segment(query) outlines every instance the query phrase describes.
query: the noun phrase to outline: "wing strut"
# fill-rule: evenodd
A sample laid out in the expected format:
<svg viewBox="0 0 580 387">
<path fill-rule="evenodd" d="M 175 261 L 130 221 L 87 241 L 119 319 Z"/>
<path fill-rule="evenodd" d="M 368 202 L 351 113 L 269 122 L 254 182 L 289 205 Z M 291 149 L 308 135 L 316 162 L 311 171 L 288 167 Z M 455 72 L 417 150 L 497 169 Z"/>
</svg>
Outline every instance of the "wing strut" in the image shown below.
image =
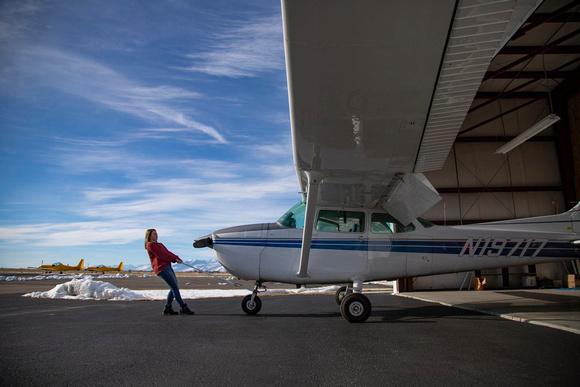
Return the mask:
<svg viewBox="0 0 580 387">
<path fill-rule="evenodd" d="M 302 244 L 299 269 L 297 275 L 300 278 L 308 278 L 308 264 L 315 216 L 316 210 L 316 206 L 320 182 L 326 175 L 319 171 L 304 171 L 308 179 L 306 207 L 305 218 L 305 222 L 303 231 Z"/>
</svg>

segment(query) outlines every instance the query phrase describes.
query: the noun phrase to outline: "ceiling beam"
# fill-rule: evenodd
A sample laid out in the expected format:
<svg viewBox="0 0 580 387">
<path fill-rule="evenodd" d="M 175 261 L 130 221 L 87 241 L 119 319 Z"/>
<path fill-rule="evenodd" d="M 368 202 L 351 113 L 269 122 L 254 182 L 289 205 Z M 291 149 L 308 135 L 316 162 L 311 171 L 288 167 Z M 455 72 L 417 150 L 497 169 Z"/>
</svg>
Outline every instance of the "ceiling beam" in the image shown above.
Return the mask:
<svg viewBox="0 0 580 387">
<path fill-rule="evenodd" d="M 542 50 L 543 47 L 539 46 L 508 46 L 503 47 L 497 55 L 523 55 L 532 54 Z M 561 46 L 556 46 L 545 52 L 544 51 L 544 55 L 550 55 L 573 54 L 580 54 L 580 45 L 563 45 Z"/>
<path fill-rule="evenodd" d="M 580 13 L 574 12 L 576 13 L 565 12 L 559 14 L 555 16 L 550 16 L 553 14 L 545 13 L 534 13 L 526 20 L 526 24 L 530 23 L 531 24 L 535 24 L 539 22 L 544 23 L 555 23 L 576 22 L 580 22 Z"/>
<path fill-rule="evenodd" d="M 440 188 L 436 187 L 437 192 L 440 194 L 457 194 L 458 192 L 462 194 L 475 193 L 486 193 L 521 192 L 558 192 L 564 190 L 564 186 L 560 185 L 555 186 L 513 186 L 491 187 L 482 186 L 478 187 L 450 187 Z"/>
<path fill-rule="evenodd" d="M 553 12 L 549 14 L 544 14 L 544 17 L 542 18 L 537 17 L 536 19 L 529 20 L 528 19 L 529 23 L 527 23 L 517 31 L 511 39 L 512 42 L 524 35 L 529 31 L 545 23 L 553 22 L 558 18 L 565 14 L 570 10 L 580 5 L 580 0 L 574 0 Z"/>
<path fill-rule="evenodd" d="M 459 131 L 458 135 L 460 135 L 464 134 L 484 125 L 504 116 L 512 113 L 533 103 L 537 101 L 542 99 L 542 97 L 537 98 L 529 100 L 522 104 L 495 116 L 477 124 L 463 130 Z"/>
<path fill-rule="evenodd" d="M 526 99 L 548 98 L 548 92 L 518 92 L 512 93 L 506 96 L 505 93 L 499 92 L 478 92 L 475 96 L 476 99 L 488 99 L 492 98 L 497 99 L 497 97 L 505 98 Z"/>
<path fill-rule="evenodd" d="M 516 94 L 521 90 L 547 76 L 547 73 L 539 72 L 538 76 L 537 78 L 533 78 L 529 81 L 522 84 L 509 90 L 505 90 L 497 95 L 478 105 L 469 109 L 469 112 L 472 112 L 481 108 L 501 98 L 505 98 Z M 559 72 L 563 69 L 579 61 L 580 61 L 580 56 L 568 62 L 561 65 L 553 70 L 552 73 Z M 576 72 L 571 72 L 567 78 L 572 78 L 577 76 L 578 71 L 574 71 Z"/>
<path fill-rule="evenodd" d="M 456 137 L 455 143 L 498 143 L 503 142 L 507 143 L 515 138 L 515 136 L 462 136 L 460 137 Z M 556 136 L 551 135 L 543 136 L 535 136 L 527 140 L 526 142 L 553 142 L 556 140 Z"/>
<path fill-rule="evenodd" d="M 563 79 L 571 77 L 575 72 L 573 71 L 549 71 L 545 72 L 541 71 L 507 71 L 494 77 L 494 79 L 537 79 L 535 80 L 544 79 Z"/>
<path fill-rule="evenodd" d="M 526 62 L 532 59 L 534 56 L 543 54 L 544 53 L 564 42 L 574 37 L 580 33 L 580 29 L 578 29 L 556 40 L 551 43 L 544 46 L 538 51 L 524 56 L 495 71 L 486 73 L 484 77 L 482 82 L 494 78 L 503 73 L 522 63 Z"/>
</svg>

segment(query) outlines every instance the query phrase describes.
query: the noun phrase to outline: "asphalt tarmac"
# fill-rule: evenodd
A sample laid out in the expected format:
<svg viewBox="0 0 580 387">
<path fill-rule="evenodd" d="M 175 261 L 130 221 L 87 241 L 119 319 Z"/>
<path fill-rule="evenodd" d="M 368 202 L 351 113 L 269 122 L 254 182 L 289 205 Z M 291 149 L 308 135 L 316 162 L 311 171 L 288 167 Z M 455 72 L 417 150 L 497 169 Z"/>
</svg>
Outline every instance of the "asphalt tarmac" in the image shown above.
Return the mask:
<svg viewBox="0 0 580 387">
<path fill-rule="evenodd" d="M 527 386 L 542 385 L 577 386 L 579 379 L 580 335 L 566 331 L 508 320 L 500 317 L 389 294 L 368 293 L 374 309 L 371 317 L 364 324 L 351 324 L 342 319 L 333 294 L 276 296 L 262 297 L 262 310 L 258 316 L 247 316 L 242 312 L 239 298 L 189 300 L 188 304 L 196 312 L 195 316 L 162 316 L 163 301 L 80 301 L 24 298 L 17 289 L 49 290 L 54 285 L 41 282 L 16 284 L 0 283 L 0 386 L 82 385 L 87 386 L 163 386 L 167 385 L 274 386 L 305 385 L 309 386 L 384 385 L 494 385 Z M 150 287 L 158 278 L 129 280 L 120 286 L 139 289 L 138 282 Z M 211 283 L 206 278 L 188 282 Z"/>
</svg>

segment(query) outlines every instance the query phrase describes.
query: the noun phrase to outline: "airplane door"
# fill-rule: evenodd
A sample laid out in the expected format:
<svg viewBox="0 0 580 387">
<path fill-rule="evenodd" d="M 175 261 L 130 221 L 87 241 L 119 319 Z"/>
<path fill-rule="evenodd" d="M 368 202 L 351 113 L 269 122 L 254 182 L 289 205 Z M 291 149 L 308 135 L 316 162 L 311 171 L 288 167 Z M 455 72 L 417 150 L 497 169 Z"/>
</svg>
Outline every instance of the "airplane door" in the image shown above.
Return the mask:
<svg viewBox="0 0 580 387">
<path fill-rule="evenodd" d="M 372 213 L 371 218 L 371 225 L 369 239 L 369 271 L 378 277 L 392 279 L 432 274 L 433 270 L 433 255 L 430 240 L 420 223 L 414 223 L 404 226 L 388 213 Z"/>
<path fill-rule="evenodd" d="M 345 274 L 349 275 L 361 273 L 365 270 L 367 261 L 367 248 L 366 213 L 362 211 L 349 211 L 320 209 L 317 214 L 315 226 L 312 237 L 308 272 L 314 275 L 320 275 L 329 280 L 336 275 L 337 279 L 343 278 Z"/>
<path fill-rule="evenodd" d="M 400 232 L 401 231 L 393 217 L 385 213 L 372 213 L 371 217 L 369 237 L 368 259 L 369 265 L 367 271 L 378 278 L 396 279 L 405 276 L 407 251 L 406 244 L 407 238 L 405 234 Z"/>
</svg>

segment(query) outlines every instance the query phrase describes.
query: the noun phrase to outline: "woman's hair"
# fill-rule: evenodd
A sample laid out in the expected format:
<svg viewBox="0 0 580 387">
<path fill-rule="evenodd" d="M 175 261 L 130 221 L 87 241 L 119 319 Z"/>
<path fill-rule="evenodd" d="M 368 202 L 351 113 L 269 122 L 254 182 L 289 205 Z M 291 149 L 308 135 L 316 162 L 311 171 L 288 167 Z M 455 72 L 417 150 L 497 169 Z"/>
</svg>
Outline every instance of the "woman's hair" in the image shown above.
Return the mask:
<svg viewBox="0 0 580 387">
<path fill-rule="evenodd" d="M 145 249 L 147 249 L 147 243 L 150 242 L 150 235 L 153 231 L 157 231 L 154 229 L 150 229 L 146 230 L 144 245 L 145 245 Z"/>
</svg>

